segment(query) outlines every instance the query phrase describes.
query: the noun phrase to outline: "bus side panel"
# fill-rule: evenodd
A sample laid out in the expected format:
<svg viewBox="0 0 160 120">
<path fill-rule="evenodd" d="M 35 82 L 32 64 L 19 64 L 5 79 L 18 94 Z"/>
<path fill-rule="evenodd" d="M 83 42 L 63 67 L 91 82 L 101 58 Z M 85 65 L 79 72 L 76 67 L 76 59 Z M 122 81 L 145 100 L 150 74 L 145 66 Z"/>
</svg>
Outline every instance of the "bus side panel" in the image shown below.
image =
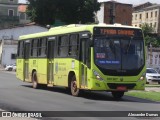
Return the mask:
<svg viewBox="0 0 160 120">
<path fill-rule="evenodd" d="M 54 62 L 55 66 L 54 64 L 54 85 L 61 86 L 66 86 L 67 88 L 68 84 L 68 73 L 67 68 L 68 70 L 67 65 L 69 61 L 70 60 L 66 59 L 62 58 L 64 59 L 55 59 Z"/>
<path fill-rule="evenodd" d="M 17 64 L 16 71 L 16 77 L 21 80 L 23 81 L 24 79 L 24 59 L 17 59 L 16 62 L 17 63 L 16 66 Z"/>
<path fill-rule="evenodd" d="M 38 60 L 37 69 L 38 67 L 37 71 L 38 83 L 45 84 L 47 84 L 47 59 L 43 58 L 45 59 L 38 59 L 37 62 Z"/>
<path fill-rule="evenodd" d="M 79 62 L 76 60 L 75 60 L 68 58 L 64 59 L 64 58 L 62 59 L 55 59 L 54 62 L 55 60 L 54 64 L 55 62 L 54 73 L 54 85 L 63 86 L 68 87 L 68 78 L 69 72 L 73 71 L 75 74 L 78 86 L 79 89 Z"/>
<path fill-rule="evenodd" d="M 37 71 L 38 69 L 38 60 L 36 59 L 29 59 L 29 81 L 27 82 L 32 82 L 32 72 L 34 71 L 39 72 Z M 37 76 L 38 78 L 38 73 Z"/>
</svg>

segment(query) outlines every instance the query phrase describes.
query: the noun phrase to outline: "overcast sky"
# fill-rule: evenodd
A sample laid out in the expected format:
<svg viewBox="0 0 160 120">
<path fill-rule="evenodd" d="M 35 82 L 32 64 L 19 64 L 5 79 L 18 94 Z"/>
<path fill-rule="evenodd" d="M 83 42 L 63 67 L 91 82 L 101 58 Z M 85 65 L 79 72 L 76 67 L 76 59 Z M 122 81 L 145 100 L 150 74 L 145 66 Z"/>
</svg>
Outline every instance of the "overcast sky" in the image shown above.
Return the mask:
<svg viewBox="0 0 160 120">
<path fill-rule="evenodd" d="M 115 0 L 115 1 L 123 3 L 127 3 L 135 5 L 141 4 L 147 2 L 155 3 L 160 4 L 160 0 Z M 26 0 L 19 0 L 20 3 L 25 3 Z M 108 0 L 97 0 L 101 2 L 104 1 L 110 1 Z"/>
</svg>

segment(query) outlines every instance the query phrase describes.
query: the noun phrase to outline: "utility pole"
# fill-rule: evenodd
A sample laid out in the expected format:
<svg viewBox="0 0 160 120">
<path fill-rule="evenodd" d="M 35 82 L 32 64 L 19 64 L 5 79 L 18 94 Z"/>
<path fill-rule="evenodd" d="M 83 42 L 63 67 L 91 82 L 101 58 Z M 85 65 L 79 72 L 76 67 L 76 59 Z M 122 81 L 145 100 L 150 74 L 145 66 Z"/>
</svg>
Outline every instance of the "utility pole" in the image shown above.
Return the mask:
<svg viewBox="0 0 160 120">
<path fill-rule="evenodd" d="M 152 56 L 152 44 L 150 42 L 150 67 L 151 67 L 153 59 Z"/>
<path fill-rule="evenodd" d="M 110 10 L 110 24 L 114 24 L 115 22 L 115 1 L 113 0 L 111 1 Z"/>
</svg>

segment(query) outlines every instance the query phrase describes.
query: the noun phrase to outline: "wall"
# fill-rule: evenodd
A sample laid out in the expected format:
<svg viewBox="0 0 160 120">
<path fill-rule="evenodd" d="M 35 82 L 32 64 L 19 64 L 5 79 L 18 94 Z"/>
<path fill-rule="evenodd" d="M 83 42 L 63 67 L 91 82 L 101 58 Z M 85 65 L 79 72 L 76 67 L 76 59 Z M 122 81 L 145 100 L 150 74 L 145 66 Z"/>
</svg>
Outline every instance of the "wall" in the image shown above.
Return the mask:
<svg viewBox="0 0 160 120">
<path fill-rule="evenodd" d="M 99 11 L 97 12 L 97 16 L 99 23 L 104 23 L 104 4 L 102 3 Z"/>
<path fill-rule="evenodd" d="M 17 45 L 5 45 L 3 46 L 2 55 L 2 63 L 0 64 L 4 65 L 15 64 L 16 63 L 16 59 L 11 59 L 11 54 L 16 54 L 17 52 Z"/>
<path fill-rule="evenodd" d="M 153 49 L 148 49 L 147 56 L 147 67 L 152 67 L 156 69 L 159 69 L 160 71 L 160 48 L 151 48 Z"/>
<path fill-rule="evenodd" d="M 126 4 L 115 2 L 111 2 L 111 1 L 109 2 L 105 2 L 104 5 L 104 22 L 108 24 L 110 23 L 111 19 L 112 16 L 114 20 L 114 23 L 119 23 L 125 25 L 131 25 L 132 21 L 132 5 L 130 4 Z"/>
<path fill-rule="evenodd" d="M 12 0 L 14 1 L 6 0 L 0 0 L 0 3 L 4 3 L 5 5 L 5 3 L 10 4 L 18 4 L 18 0 Z"/>
<path fill-rule="evenodd" d="M 32 26 L 25 26 L 12 28 L 8 29 L 4 29 L 0 30 L 0 39 L 11 39 L 12 38 L 14 40 L 18 40 L 19 36 L 24 35 L 31 34 L 39 32 L 43 32 L 49 30 L 46 28 L 35 25 L 30 25 Z"/>
</svg>

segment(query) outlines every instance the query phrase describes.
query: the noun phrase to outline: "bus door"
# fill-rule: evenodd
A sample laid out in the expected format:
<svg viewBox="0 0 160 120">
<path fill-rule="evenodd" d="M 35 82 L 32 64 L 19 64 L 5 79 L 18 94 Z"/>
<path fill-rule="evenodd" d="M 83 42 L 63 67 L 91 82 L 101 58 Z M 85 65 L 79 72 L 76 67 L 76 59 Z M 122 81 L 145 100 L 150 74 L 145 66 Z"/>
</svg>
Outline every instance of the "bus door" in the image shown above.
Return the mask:
<svg viewBox="0 0 160 120">
<path fill-rule="evenodd" d="M 30 48 L 30 44 L 29 40 L 27 41 L 25 41 L 24 46 L 24 81 L 29 81 L 29 58 Z"/>
<path fill-rule="evenodd" d="M 54 52 L 55 45 L 55 41 L 56 43 L 55 38 L 56 37 L 50 37 L 48 40 L 47 47 L 48 45 L 47 49 L 47 53 L 48 63 L 47 62 L 48 66 L 47 64 L 48 68 L 47 71 L 48 69 L 47 74 L 47 81 L 48 85 L 51 85 L 52 86 L 54 82 L 54 54 L 55 50 Z"/>
<path fill-rule="evenodd" d="M 80 70 L 81 68 L 80 72 L 81 70 L 81 87 L 83 88 L 87 88 L 88 87 L 87 80 L 87 67 L 91 66 L 89 64 L 90 53 L 89 55 L 89 41 L 88 43 L 89 39 L 87 38 L 81 38 L 80 43 L 80 47 L 81 45 L 80 50 L 80 55 L 81 53 L 80 57 L 81 65 Z"/>
</svg>

